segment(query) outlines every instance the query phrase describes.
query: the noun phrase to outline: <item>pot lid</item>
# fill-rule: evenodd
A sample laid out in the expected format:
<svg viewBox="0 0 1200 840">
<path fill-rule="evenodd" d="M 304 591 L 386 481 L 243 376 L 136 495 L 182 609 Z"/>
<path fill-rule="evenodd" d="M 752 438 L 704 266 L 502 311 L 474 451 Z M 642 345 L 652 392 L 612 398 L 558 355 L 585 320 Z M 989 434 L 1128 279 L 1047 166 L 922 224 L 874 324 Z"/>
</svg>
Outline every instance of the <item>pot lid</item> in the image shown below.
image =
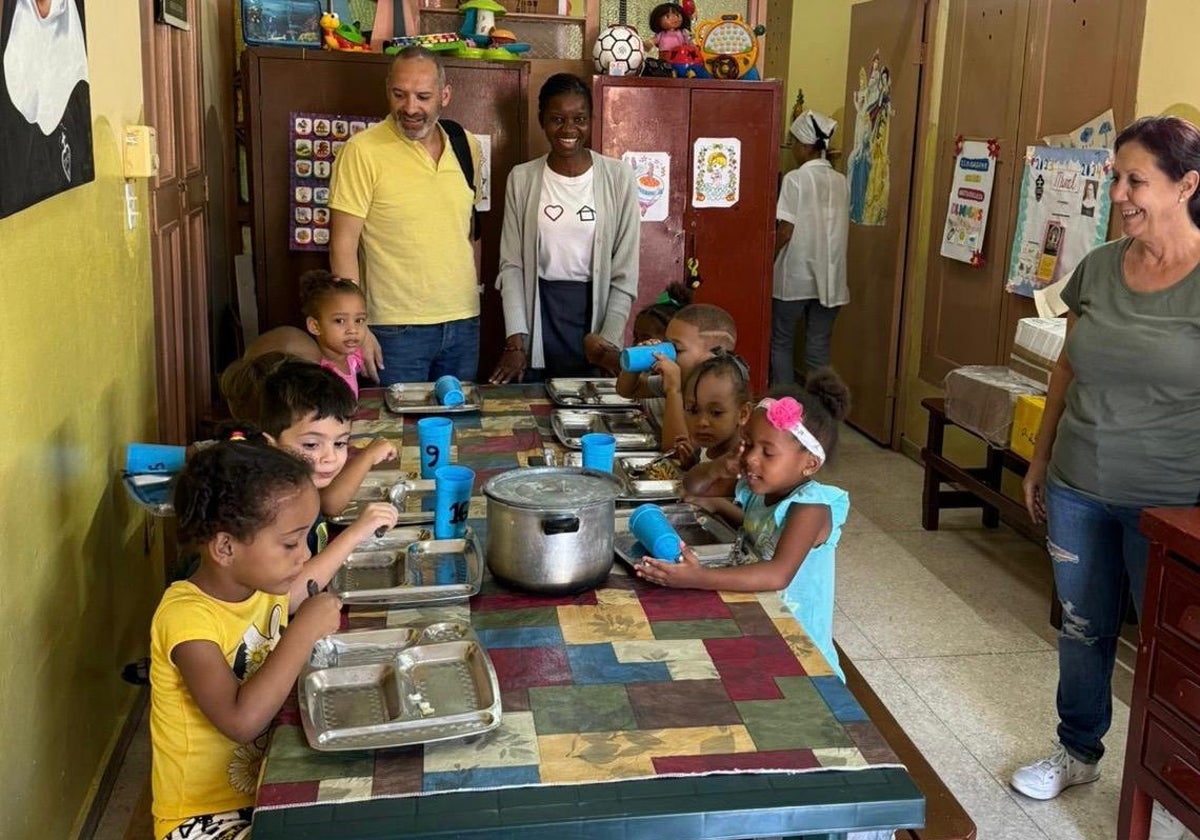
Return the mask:
<svg viewBox="0 0 1200 840">
<path fill-rule="evenodd" d="M 483 489 L 484 494 L 500 502 L 522 508 L 541 509 L 572 509 L 596 503 L 613 502 L 623 491 L 623 486 L 617 478 L 608 473 L 569 467 L 518 468 L 496 476 L 487 482 Z"/>
</svg>

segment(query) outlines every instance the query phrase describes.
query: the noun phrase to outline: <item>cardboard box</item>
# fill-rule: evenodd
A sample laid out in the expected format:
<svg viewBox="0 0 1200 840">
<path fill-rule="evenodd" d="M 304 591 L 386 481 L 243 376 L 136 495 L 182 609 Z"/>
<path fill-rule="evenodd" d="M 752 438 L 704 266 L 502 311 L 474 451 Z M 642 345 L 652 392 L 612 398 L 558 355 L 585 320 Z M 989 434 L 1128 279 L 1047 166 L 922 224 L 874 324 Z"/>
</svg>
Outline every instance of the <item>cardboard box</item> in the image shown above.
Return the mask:
<svg viewBox="0 0 1200 840">
<path fill-rule="evenodd" d="M 1046 397 L 1022 395 L 1018 398 L 1015 406 L 1010 439 L 1010 449 L 1016 454 L 1028 461 L 1032 459 L 1037 436 L 1044 412 L 1046 401 Z"/>
<path fill-rule="evenodd" d="M 1012 370 L 1044 387 L 1048 387 L 1051 372 L 1063 347 L 1066 333 L 1066 320 L 1062 318 L 1023 318 L 1018 321 L 1013 348 L 1008 365 Z"/>
<path fill-rule="evenodd" d="M 1009 448 L 1015 404 L 1021 395 L 1039 396 L 1044 390 L 1005 367 L 993 366 L 964 366 L 950 372 L 945 379 L 945 397 L 947 418 L 961 427 L 979 436 L 995 447 Z"/>
</svg>

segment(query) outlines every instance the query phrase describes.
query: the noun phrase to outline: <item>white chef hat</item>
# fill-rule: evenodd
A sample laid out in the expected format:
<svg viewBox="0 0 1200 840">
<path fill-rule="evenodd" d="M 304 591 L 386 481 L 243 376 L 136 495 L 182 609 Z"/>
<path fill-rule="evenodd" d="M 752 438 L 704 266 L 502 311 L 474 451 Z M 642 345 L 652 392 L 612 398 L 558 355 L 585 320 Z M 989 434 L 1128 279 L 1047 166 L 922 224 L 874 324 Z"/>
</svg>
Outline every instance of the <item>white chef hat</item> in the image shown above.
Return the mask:
<svg viewBox="0 0 1200 840">
<path fill-rule="evenodd" d="M 814 145 L 823 150 L 827 147 L 827 142 L 837 127 L 837 122 L 825 114 L 811 110 L 805 110 L 794 120 L 790 127 L 790 132 L 799 142 L 809 145 Z"/>
</svg>

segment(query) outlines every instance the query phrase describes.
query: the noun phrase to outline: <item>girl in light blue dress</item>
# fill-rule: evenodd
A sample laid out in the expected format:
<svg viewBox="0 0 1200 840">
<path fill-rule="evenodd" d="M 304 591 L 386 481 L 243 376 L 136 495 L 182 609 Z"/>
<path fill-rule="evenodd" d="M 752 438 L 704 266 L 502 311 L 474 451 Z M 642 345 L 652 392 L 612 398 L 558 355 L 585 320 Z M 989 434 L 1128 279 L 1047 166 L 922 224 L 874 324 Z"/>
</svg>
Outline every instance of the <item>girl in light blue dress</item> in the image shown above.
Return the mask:
<svg viewBox="0 0 1200 840">
<path fill-rule="evenodd" d="M 804 392 L 760 400 L 746 424 L 739 454 L 728 459 L 728 469 L 739 476 L 734 500 L 711 500 L 712 510 L 739 525 L 761 562 L 717 568 L 703 567 L 688 547 L 678 562 L 649 558 L 638 565 L 637 576 L 663 586 L 730 591 L 779 591 L 783 601 L 839 677 L 845 680 L 833 643 L 835 552 L 849 509 L 848 494 L 839 488 L 819 483 L 813 479 L 836 445 L 838 425 L 849 410 L 849 390 L 838 376 L 828 369 L 810 375 Z"/>
</svg>

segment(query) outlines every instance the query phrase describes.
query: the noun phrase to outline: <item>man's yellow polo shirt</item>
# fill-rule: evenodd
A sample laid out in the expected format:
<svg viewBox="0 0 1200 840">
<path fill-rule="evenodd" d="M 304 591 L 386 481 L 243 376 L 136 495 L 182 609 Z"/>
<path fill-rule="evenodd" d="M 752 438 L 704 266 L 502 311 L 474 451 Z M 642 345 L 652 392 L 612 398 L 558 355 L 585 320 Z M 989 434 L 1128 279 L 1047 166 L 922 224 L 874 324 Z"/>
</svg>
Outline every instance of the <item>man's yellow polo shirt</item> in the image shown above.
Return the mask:
<svg viewBox="0 0 1200 840">
<path fill-rule="evenodd" d="M 479 294 L 470 232 L 474 198 L 443 128 L 443 152 L 436 165 L 421 143 L 407 139 L 391 117 L 355 135 L 338 154 L 332 172 L 330 208 L 365 220 L 360 245 L 364 271 L 361 279 L 367 293 L 369 322 L 377 325 L 435 324 L 479 315 Z M 468 133 L 478 184 L 480 170 L 478 141 Z"/>
</svg>

